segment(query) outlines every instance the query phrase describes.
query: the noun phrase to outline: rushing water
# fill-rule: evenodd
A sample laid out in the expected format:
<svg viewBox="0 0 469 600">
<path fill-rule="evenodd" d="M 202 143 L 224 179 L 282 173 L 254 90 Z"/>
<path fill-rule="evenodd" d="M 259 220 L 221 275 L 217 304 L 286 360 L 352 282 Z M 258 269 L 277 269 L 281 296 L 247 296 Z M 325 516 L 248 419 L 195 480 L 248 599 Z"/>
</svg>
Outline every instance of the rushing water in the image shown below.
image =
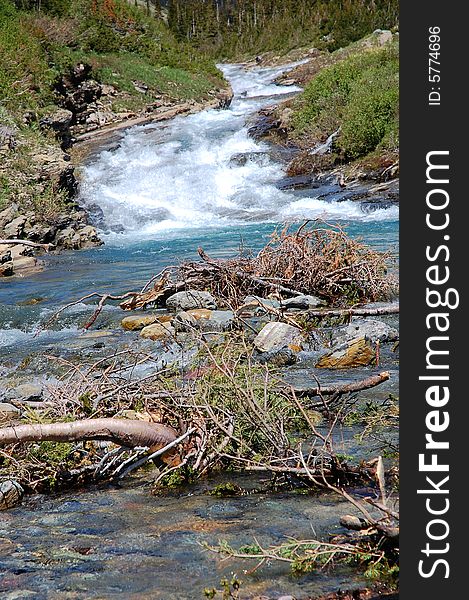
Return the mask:
<svg viewBox="0 0 469 600">
<path fill-rule="evenodd" d="M 23 375 L 36 374 L 47 351 L 75 352 L 82 357 L 95 351 L 96 339 L 80 329 L 90 308 L 80 303 L 37 336 L 36 331 L 58 307 L 94 290 L 118 293 L 139 288 L 154 272 L 183 258 L 195 257 L 198 245 L 214 256 L 234 255 L 241 243 L 259 250 L 278 223 L 320 217 L 346 224 L 349 234 L 362 237 L 378 249 L 397 249 L 398 225 L 396 207 L 364 213 L 359 203 L 342 200 L 338 186 L 330 201 L 318 199 L 321 189 L 284 191 L 275 184 L 285 176 L 283 162 L 270 146 L 248 136 L 249 119 L 260 109 L 298 90 L 272 84 L 283 68 L 262 68 L 246 71 L 239 65 L 227 65 L 222 68 L 236 95 L 229 109 L 205 111 L 165 123 L 134 127 L 121 134 L 113 148 L 97 154 L 83 167 L 80 200 L 94 215 L 106 244 L 100 248 L 45 257 L 45 270 L 29 278 L 0 281 L 0 377 L 10 376 L 21 359 Z M 263 542 L 279 541 L 289 534 L 303 538 L 334 531 L 340 510 L 330 497 L 256 495 L 215 501 L 200 488 L 181 498 L 155 499 L 143 488 L 127 487 L 83 494 L 10 511 L 0 518 L 0 596 L 7 598 L 200 598 L 204 587 L 218 584 L 222 576 L 242 567 L 222 564 L 198 546 L 201 541 L 216 543 L 221 536 L 238 545 L 251 541 L 255 535 Z M 350 574 L 311 575 L 299 580 L 288 578 L 285 566 L 274 566 L 264 575 L 246 576 L 245 592 L 267 593 L 277 598 L 281 593 L 314 594 L 351 585 Z M 119 329 L 120 310 L 107 306 L 97 327 L 106 329 L 105 343 L 115 344 L 125 335 Z M 23 596 L 14 595 L 10 590 L 22 590 Z M 236 155 L 252 153 L 240 161 Z"/>
<path fill-rule="evenodd" d="M 261 108 L 296 92 L 298 87 L 273 85 L 272 81 L 286 68 L 260 68 L 247 71 L 240 65 L 224 65 L 223 70 L 236 94 L 228 110 L 207 110 L 171 121 L 132 128 L 123 133 L 114 148 L 97 154 L 83 169 L 80 202 L 91 210 L 100 226 L 105 245 L 101 248 L 46 257 L 44 271 L 31 278 L 0 281 L 0 346 L 9 354 L 24 351 L 26 341 L 38 347 L 41 342 L 53 344 L 78 336 L 83 319 L 78 308 L 68 316 L 59 332 L 50 332 L 38 339 L 33 337 L 38 325 L 57 307 L 94 290 L 118 293 L 136 288 L 161 268 L 182 258 L 193 257 L 199 245 L 212 255 L 221 256 L 235 253 L 241 243 L 256 249 L 263 245 L 276 224 L 309 218 L 322 217 L 347 225 L 350 234 L 360 236 L 380 249 L 396 246 L 398 233 L 396 207 L 365 213 L 360 204 L 341 198 L 338 186 L 332 201 L 318 200 L 321 189 L 286 191 L 278 188 L 275 184 L 285 176 L 284 165 L 266 143 L 254 141 L 248 134 L 249 120 Z M 239 162 L 232 159 L 241 153 L 251 153 L 248 160 Z M 36 306 L 23 305 L 33 298 L 43 299 Z"/>
</svg>

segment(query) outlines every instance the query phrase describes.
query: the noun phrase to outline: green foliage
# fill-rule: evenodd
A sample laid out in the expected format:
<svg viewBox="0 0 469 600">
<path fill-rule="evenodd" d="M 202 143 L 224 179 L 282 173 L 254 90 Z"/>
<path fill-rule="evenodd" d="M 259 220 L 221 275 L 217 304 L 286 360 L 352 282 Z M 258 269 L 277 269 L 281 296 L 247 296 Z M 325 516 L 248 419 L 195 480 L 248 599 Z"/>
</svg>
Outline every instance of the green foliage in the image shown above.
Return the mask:
<svg viewBox="0 0 469 600">
<path fill-rule="evenodd" d="M 141 8 L 135 7 L 124 0 L 76 0 L 71 3 L 60 0 L 43 0 L 39 6 L 35 1 L 18 0 L 17 8 L 11 0 L 0 0 L 0 99 L 5 110 L 14 115 L 19 124 L 22 111 L 31 110 L 40 113 L 55 103 L 54 83 L 77 62 L 91 62 L 95 68 L 94 77 L 106 83 L 112 82 L 117 89 L 138 96 L 132 81 L 142 80 L 157 93 L 163 93 L 174 99 L 202 99 L 211 90 L 224 84 L 222 76 L 211 60 L 206 58 L 187 44 L 178 42 L 162 19 L 145 15 Z M 151 93 L 149 98 L 140 98 L 139 108 L 152 100 Z"/>
<path fill-rule="evenodd" d="M 6 110 L 15 112 L 28 109 L 34 110 L 40 105 L 52 99 L 51 86 L 53 79 L 53 74 L 48 64 L 39 40 L 32 35 L 25 15 L 16 11 L 12 3 L 7 0 L 0 0 L 0 101 Z"/>
<path fill-rule="evenodd" d="M 55 466 L 66 461 L 68 457 L 73 453 L 73 444 L 60 442 L 43 441 L 33 446 L 30 451 L 30 456 L 40 461 L 49 465 Z"/>
<path fill-rule="evenodd" d="M 211 496 L 222 497 L 229 497 L 241 495 L 243 491 L 241 487 L 231 482 L 226 482 L 228 483 L 223 483 L 216 486 L 209 492 Z"/>
<path fill-rule="evenodd" d="M 45 222 L 50 223 L 54 223 L 57 218 L 66 210 L 68 202 L 67 193 L 63 190 L 56 190 L 52 184 L 48 184 L 41 193 L 37 193 L 32 196 L 32 202 L 34 210 L 37 214 L 41 215 Z"/>
<path fill-rule="evenodd" d="M 309 135 L 320 139 L 340 128 L 340 133 L 334 142 L 334 149 L 348 160 L 364 156 L 379 147 L 395 149 L 398 142 L 398 103 L 399 99 L 398 78 L 399 69 L 397 44 L 393 43 L 383 48 L 366 50 L 352 54 L 344 59 L 320 71 L 306 87 L 304 93 L 296 100 L 293 121 L 296 135 Z"/>
<path fill-rule="evenodd" d="M 376 0 L 371 3 L 365 0 L 255 0 L 169 0 L 169 25 L 179 40 L 189 41 L 193 45 L 212 56 L 228 58 L 256 55 L 266 51 L 287 52 L 292 49 L 308 45 L 334 50 L 362 37 L 377 28 L 391 28 L 398 23 L 398 0 Z"/>
</svg>

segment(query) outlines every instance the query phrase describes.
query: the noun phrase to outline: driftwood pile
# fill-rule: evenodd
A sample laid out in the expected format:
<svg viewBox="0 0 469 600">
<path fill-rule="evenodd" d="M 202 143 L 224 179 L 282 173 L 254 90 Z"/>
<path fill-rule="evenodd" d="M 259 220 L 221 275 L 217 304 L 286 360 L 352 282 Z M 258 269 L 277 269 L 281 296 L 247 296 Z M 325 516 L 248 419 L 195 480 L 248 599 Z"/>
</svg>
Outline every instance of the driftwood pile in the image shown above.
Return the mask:
<svg viewBox="0 0 469 600">
<path fill-rule="evenodd" d="M 232 308 L 238 308 L 246 295 L 261 295 L 277 294 L 284 298 L 305 294 L 318 295 L 331 305 L 339 307 L 361 302 L 372 302 L 387 299 L 397 292 L 397 278 L 387 272 L 392 254 L 376 251 L 359 241 L 350 238 L 340 226 L 327 224 L 320 221 L 307 221 L 293 233 L 288 226 L 275 232 L 262 250 L 255 255 L 242 249 L 238 257 L 220 260 L 211 259 L 202 248 L 197 248 L 201 261 L 185 261 L 176 267 L 167 268 L 152 280 L 140 293 L 129 293 L 120 305 L 124 310 L 143 308 L 150 304 L 160 304 L 170 295 L 183 289 L 194 289 L 207 290 Z"/>
</svg>

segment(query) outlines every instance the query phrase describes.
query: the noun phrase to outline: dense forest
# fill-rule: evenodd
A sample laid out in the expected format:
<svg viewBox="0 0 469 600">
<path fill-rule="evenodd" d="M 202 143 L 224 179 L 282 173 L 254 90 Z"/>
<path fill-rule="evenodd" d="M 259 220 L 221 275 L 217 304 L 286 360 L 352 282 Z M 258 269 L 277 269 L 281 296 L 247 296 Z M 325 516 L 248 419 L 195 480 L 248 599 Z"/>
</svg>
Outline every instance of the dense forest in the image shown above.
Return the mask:
<svg viewBox="0 0 469 600">
<path fill-rule="evenodd" d="M 227 57 L 258 53 L 268 50 L 284 51 L 300 46 L 313 43 L 317 46 L 330 50 L 334 50 L 360 38 L 377 28 L 394 28 L 398 21 L 398 2 L 394 0 L 286 0 L 280 2 L 274 0 L 168 0 L 167 5 L 169 26 L 178 38 L 190 41 L 206 52 L 216 56 Z"/>
</svg>

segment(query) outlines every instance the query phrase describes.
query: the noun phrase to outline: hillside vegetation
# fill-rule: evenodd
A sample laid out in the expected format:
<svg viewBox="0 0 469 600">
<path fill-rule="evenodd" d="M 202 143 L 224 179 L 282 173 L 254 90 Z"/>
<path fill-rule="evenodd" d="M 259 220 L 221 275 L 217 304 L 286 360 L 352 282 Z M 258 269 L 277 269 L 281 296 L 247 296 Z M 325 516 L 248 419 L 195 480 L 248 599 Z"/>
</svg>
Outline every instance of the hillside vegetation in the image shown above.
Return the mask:
<svg viewBox="0 0 469 600">
<path fill-rule="evenodd" d="M 212 89 L 222 84 L 221 75 L 212 61 L 204 58 L 192 48 L 176 39 L 161 18 L 146 15 L 144 11 L 122 0 L 43 0 L 40 11 L 35 9 L 36 2 L 18 0 L 17 6 L 10 0 L 0 0 L 0 95 L 4 109 L 15 115 L 26 109 L 42 112 L 57 100 L 53 84 L 77 62 L 89 63 L 93 69 L 93 78 L 101 83 L 110 84 L 134 97 L 128 100 L 129 109 L 139 104 L 148 103 L 152 96 L 166 94 L 172 99 L 202 98 Z M 145 99 L 132 82 L 143 81 L 149 88 Z"/>
<path fill-rule="evenodd" d="M 334 141 L 334 148 L 343 158 L 348 160 L 362 157 L 377 149 L 395 150 L 398 144 L 399 60 L 398 43 L 394 41 L 384 46 L 354 53 L 323 69 L 309 82 L 304 91 L 293 103 L 294 113 L 292 123 L 295 137 L 320 140 L 336 131 L 339 133 Z"/>
<path fill-rule="evenodd" d="M 0 213 L 9 206 L 7 215 L 0 215 L 0 238 L 4 223 L 28 211 L 34 213 L 34 220 L 55 227 L 58 221 L 67 225 L 62 213 L 75 209 L 70 202 L 76 190 L 76 183 L 69 157 L 62 152 L 70 147 L 72 137 L 76 132 L 92 130 L 101 126 L 182 102 L 194 103 L 213 99 L 226 84 L 212 59 L 208 59 L 188 44 L 177 40 L 157 10 L 146 15 L 146 10 L 122 0 L 42 0 L 38 2 L 30 0 L 0 0 Z"/>
<path fill-rule="evenodd" d="M 294 48 L 312 46 L 333 51 L 363 37 L 378 28 L 390 29 L 398 25 L 399 4 L 396 0 L 295 0 L 201 0 L 170 0 L 161 4 L 167 5 L 169 26 L 179 40 L 189 42 L 213 57 L 231 59 L 254 56 L 270 50 L 283 54 Z"/>
</svg>

